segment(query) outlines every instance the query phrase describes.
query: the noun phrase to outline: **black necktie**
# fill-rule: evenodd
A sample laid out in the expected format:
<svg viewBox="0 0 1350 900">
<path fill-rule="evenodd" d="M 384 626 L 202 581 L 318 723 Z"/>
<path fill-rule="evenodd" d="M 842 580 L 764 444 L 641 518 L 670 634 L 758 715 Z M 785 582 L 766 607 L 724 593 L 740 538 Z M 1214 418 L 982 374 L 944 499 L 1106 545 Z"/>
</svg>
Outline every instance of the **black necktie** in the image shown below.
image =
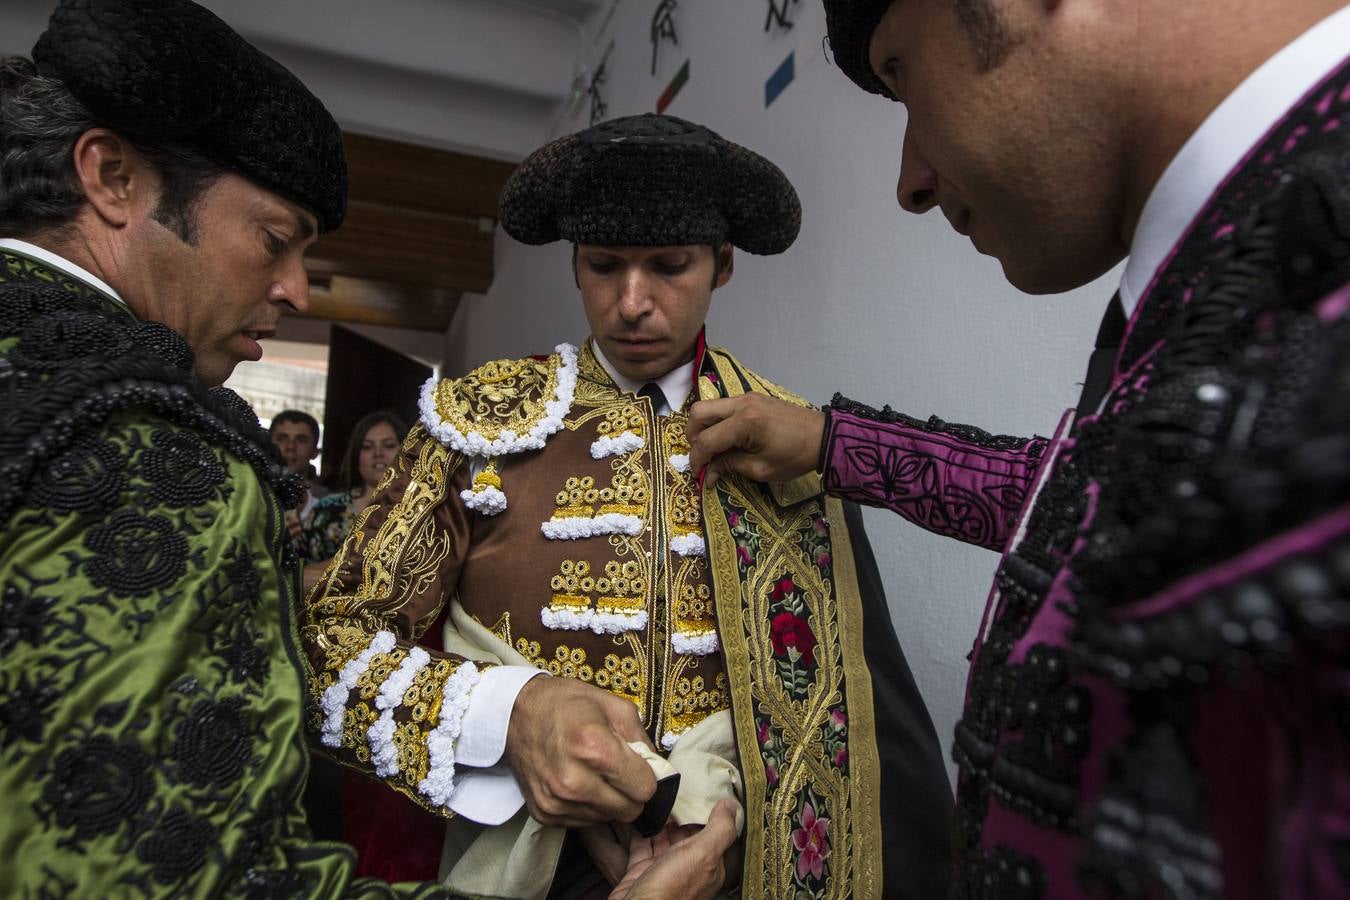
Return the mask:
<svg viewBox="0 0 1350 900">
<path fill-rule="evenodd" d="M 651 403 L 656 414 L 660 415 L 662 410 L 666 405 L 666 399 L 661 389 L 657 383 L 653 382 L 648 382 L 638 391 L 638 396 L 647 398 Z"/>
<path fill-rule="evenodd" d="M 1109 389 L 1116 356 L 1127 324 L 1122 302 L 1117 291 L 1110 302 L 1101 322 L 1095 344 L 1095 348 L 1090 357 L 1086 376 L 1077 406 L 1077 418 L 1094 414 Z"/>
</svg>

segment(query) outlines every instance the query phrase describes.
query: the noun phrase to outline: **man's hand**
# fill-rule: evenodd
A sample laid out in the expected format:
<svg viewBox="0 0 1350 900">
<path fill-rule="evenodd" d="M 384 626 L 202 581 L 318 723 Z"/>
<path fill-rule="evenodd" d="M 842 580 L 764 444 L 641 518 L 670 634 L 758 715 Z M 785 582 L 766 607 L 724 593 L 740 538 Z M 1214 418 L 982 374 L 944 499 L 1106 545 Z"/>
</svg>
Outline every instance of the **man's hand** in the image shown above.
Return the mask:
<svg viewBox="0 0 1350 900">
<path fill-rule="evenodd" d="M 699 473 L 707 466 L 705 485 L 714 483 L 719 475 L 730 472 L 761 482 L 783 482 L 811 471 L 817 466 L 825 420 L 823 413 L 759 394 L 744 394 L 737 397 L 702 401 L 692 404 L 687 430 L 690 447 L 691 472 Z"/>
<path fill-rule="evenodd" d="M 527 682 L 516 698 L 507 731 L 505 757 L 517 777 L 531 815 L 542 824 L 577 827 L 610 821 L 632 822 L 656 789 L 656 779 L 649 765 L 626 744 L 635 741 L 651 743 L 641 726 L 634 703 L 595 687 L 562 677 L 536 677 Z"/>
<path fill-rule="evenodd" d="M 630 826 L 620 823 L 604 823 L 575 831 L 595 865 L 610 886 L 618 884 L 624 877 L 628 869 L 630 849 L 635 833 Z"/>
<path fill-rule="evenodd" d="M 723 889 L 727 873 L 725 858 L 737 839 L 733 806 L 730 801 L 719 801 L 706 825 L 690 837 L 679 839 L 680 829 L 667 828 L 649 840 L 636 838 L 630 846 L 629 867 L 624 879 L 614 888 L 608 900 L 708 900 Z"/>
</svg>

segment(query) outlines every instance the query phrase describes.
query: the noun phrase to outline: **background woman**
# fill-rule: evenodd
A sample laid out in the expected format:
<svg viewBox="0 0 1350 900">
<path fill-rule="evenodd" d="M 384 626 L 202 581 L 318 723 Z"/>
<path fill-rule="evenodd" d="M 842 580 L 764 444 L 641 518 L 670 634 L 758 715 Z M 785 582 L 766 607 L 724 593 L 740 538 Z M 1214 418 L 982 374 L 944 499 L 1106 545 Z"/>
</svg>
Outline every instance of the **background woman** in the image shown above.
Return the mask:
<svg viewBox="0 0 1350 900">
<path fill-rule="evenodd" d="M 303 524 L 303 551 L 305 555 L 305 591 L 309 591 L 318 580 L 330 559 L 337 553 L 350 530 L 354 517 L 368 505 L 380 480 L 395 460 L 409 427 L 397 416 L 387 412 L 374 412 L 360 419 L 353 430 L 338 477 L 337 491 L 317 501 L 309 517 Z"/>
</svg>

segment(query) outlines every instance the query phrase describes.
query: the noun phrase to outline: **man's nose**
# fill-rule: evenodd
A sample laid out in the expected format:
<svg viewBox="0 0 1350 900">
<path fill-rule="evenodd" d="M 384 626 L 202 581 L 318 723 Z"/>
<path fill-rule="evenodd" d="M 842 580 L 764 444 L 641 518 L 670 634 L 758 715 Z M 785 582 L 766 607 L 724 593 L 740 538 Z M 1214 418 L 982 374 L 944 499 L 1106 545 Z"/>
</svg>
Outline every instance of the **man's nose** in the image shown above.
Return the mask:
<svg viewBox="0 0 1350 900">
<path fill-rule="evenodd" d="M 907 128 L 902 147 L 901 169 L 897 187 L 897 197 L 900 206 L 909 213 L 922 214 L 933 208 L 937 203 L 936 189 L 938 184 L 937 173 L 916 148 L 909 129 Z"/>
<path fill-rule="evenodd" d="M 651 309 L 651 295 L 648 279 L 640 268 L 635 268 L 626 274 L 621 288 L 622 292 L 619 303 L 619 313 L 625 321 L 634 322 L 640 319 Z"/>
<path fill-rule="evenodd" d="M 275 303 L 286 303 L 299 313 L 306 313 L 309 307 L 309 279 L 302 257 L 297 255 L 292 262 L 287 265 L 281 276 L 270 287 L 268 297 L 269 301 Z"/>
</svg>

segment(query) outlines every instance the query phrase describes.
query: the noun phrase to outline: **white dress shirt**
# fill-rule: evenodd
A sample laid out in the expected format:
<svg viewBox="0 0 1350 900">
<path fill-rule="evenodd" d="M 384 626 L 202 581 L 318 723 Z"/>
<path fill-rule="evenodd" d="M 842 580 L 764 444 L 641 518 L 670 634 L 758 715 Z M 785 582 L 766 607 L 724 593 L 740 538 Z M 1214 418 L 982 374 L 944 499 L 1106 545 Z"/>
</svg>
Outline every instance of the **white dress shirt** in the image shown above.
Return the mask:
<svg viewBox="0 0 1350 900">
<path fill-rule="evenodd" d="M 1264 62 L 1215 108 L 1177 153 L 1149 195 L 1134 235 L 1120 289 L 1120 297 L 1128 317 L 1195 218 L 1262 137 L 1325 76 L 1345 62 L 1350 44 L 1350 6 L 1346 6 L 1317 24 Z"/>
<path fill-rule="evenodd" d="M 659 408 L 655 410 L 658 415 L 669 415 L 673 409 L 681 409 L 693 388 L 693 372 L 694 360 L 690 361 L 653 380 L 660 388 L 666 402 Z M 636 381 L 620 374 L 604 355 L 597 342 L 591 339 L 591 348 L 597 360 L 621 390 L 637 395 L 647 381 Z"/>
</svg>

